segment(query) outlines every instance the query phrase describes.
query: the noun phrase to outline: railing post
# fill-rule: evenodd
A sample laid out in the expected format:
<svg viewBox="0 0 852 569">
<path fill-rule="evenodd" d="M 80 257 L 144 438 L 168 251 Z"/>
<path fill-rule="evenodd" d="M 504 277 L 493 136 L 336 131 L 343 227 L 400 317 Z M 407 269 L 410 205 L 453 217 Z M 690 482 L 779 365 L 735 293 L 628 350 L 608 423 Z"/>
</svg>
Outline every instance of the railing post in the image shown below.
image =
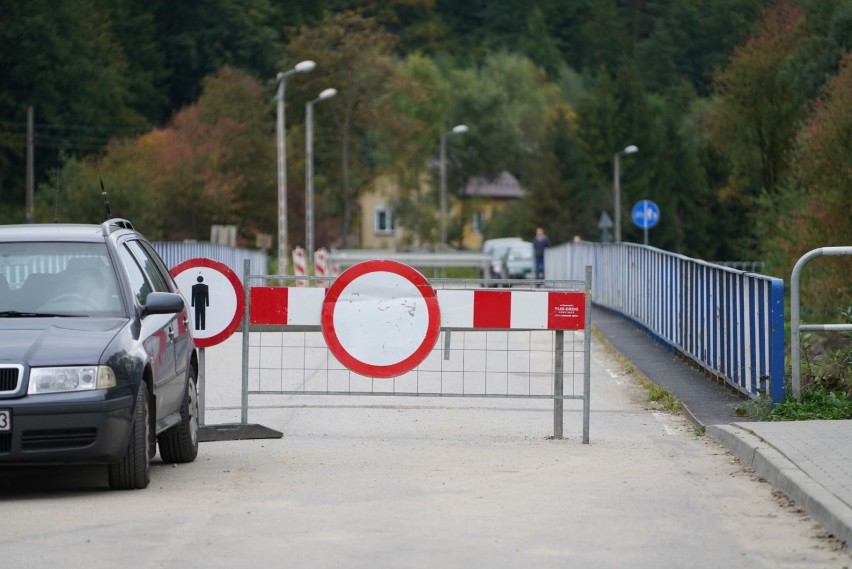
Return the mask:
<svg viewBox="0 0 852 569">
<path fill-rule="evenodd" d="M 797 401 L 801 401 L 801 355 L 800 330 L 802 326 L 800 320 L 800 276 L 805 264 L 817 257 L 827 255 L 852 255 L 852 247 L 824 247 L 812 250 L 804 255 L 796 262 L 791 275 L 791 350 L 791 381 L 793 394 Z M 834 328 L 838 330 L 848 330 L 849 328 L 843 325 Z M 816 329 L 809 325 L 808 329 Z"/>
</svg>

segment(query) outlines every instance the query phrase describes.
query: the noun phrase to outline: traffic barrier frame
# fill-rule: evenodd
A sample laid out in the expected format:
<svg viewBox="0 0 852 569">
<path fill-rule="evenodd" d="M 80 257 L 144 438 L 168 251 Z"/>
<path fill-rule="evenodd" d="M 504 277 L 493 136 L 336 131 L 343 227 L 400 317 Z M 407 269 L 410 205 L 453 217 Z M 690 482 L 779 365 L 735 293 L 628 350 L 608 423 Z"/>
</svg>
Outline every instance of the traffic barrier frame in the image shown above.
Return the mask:
<svg viewBox="0 0 852 569">
<path fill-rule="evenodd" d="M 508 290 L 488 290 L 479 279 L 434 279 L 429 282 L 440 299 L 469 295 L 510 303 L 503 311 L 518 327 L 504 321 L 467 322 L 458 313 L 442 315 L 440 338 L 424 362 L 411 371 L 394 378 L 369 378 L 347 369 L 330 353 L 321 335 L 322 326 L 315 306 L 323 301 L 333 277 L 311 277 L 252 275 L 246 262 L 243 279 L 246 300 L 243 327 L 241 423 L 248 423 L 249 395 L 337 395 L 415 397 L 466 397 L 548 399 L 553 400 L 553 439 L 563 439 L 564 399 L 582 401 L 583 443 L 589 444 L 589 419 L 591 324 L 591 266 L 586 271 L 585 280 L 551 282 L 507 281 L 505 285 L 521 285 Z M 543 309 L 547 315 L 566 310 L 567 304 L 557 304 L 565 293 L 576 295 L 571 299 L 582 304 L 581 322 L 570 323 L 571 328 L 555 328 L 558 317 L 539 321 L 532 313 Z M 326 374 L 326 387 L 316 387 L 323 382 L 306 374 L 309 358 L 324 360 L 318 371 Z M 269 386 L 268 374 L 276 372 L 276 360 L 282 363 L 278 385 Z M 516 361 L 518 353 L 528 351 L 528 362 Z M 294 366 L 284 370 L 284 361 L 289 358 L 297 361 Z M 300 333 L 304 339 L 301 346 L 291 338 Z M 466 389 L 471 385 L 485 385 L 483 390 Z M 299 286 L 298 281 L 309 281 L 314 287 Z M 294 299 L 292 311 L 286 300 L 291 294 Z M 501 390 L 488 389 L 489 381 L 499 386 Z M 492 366 L 505 353 L 505 363 Z M 271 367 L 262 367 L 262 360 L 274 362 Z M 528 381 L 526 392 L 522 384 L 525 373 Z M 296 375 L 295 380 L 285 377 L 289 371 Z M 446 373 L 454 381 L 442 382 Z M 483 369 L 464 368 L 483 364 Z M 438 363 L 437 368 L 420 368 Z M 277 286 L 262 286 L 273 281 Z M 491 314 L 487 306 L 482 314 Z M 264 348 L 273 356 L 264 355 Z"/>
</svg>

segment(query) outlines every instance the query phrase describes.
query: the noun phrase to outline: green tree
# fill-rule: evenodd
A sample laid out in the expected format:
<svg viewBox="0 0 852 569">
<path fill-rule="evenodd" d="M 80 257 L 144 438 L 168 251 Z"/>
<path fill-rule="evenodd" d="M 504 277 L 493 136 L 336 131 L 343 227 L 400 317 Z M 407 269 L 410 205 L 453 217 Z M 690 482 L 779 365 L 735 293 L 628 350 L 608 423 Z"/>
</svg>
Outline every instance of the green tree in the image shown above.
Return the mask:
<svg viewBox="0 0 852 569">
<path fill-rule="evenodd" d="M 488 57 L 480 69 L 467 69 L 456 72 L 451 78 L 454 95 L 450 112 L 445 123 L 446 129 L 460 123 L 468 124 L 470 131 L 463 136 L 450 138 L 454 149 L 448 162 L 448 196 L 456 198 L 468 179 L 474 176 L 496 177 L 503 171 L 508 171 L 518 179 L 523 187 L 530 185 L 536 177 L 542 174 L 533 165 L 532 159 L 543 150 L 551 119 L 551 109 L 560 103 L 559 87 L 548 80 L 546 73 L 524 56 L 502 52 Z M 461 241 L 461 224 L 448 227 L 450 241 Z M 466 219 L 468 212 L 463 209 L 462 219 Z"/>
<path fill-rule="evenodd" d="M 433 61 L 416 53 L 399 64 L 387 85 L 386 93 L 377 104 L 376 123 L 376 154 L 379 170 L 392 177 L 398 189 L 398 196 L 393 205 L 397 225 L 404 227 L 409 234 L 403 237 L 405 245 L 434 242 L 438 239 L 437 205 L 440 199 L 429 181 L 428 163 L 437 141 L 441 135 L 449 105 L 449 84 Z"/>
<path fill-rule="evenodd" d="M 125 55 L 128 98 L 128 104 L 145 118 L 149 124 L 160 124 L 169 117 L 172 108 L 167 89 L 168 72 L 162 47 L 158 41 L 154 8 L 148 0 L 97 0 L 97 4 L 102 6 L 109 19 L 109 30 L 115 42 Z"/>
<path fill-rule="evenodd" d="M 752 196 L 762 189 L 770 193 L 775 192 L 804 111 L 798 71 L 791 63 L 791 55 L 802 39 L 801 10 L 787 3 L 779 2 L 771 6 L 765 13 L 757 34 L 742 47 L 736 49 L 730 64 L 716 75 L 714 83 L 717 96 L 717 113 L 714 131 L 733 167 L 731 183 L 734 191 L 745 196 Z"/>
<path fill-rule="evenodd" d="M 224 68 L 204 81 L 204 92 L 198 102 L 178 113 L 168 127 L 151 131 L 135 139 L 117 140 L 110 144 L 102 158 L 82 161 L 71 159 L 66 162 L 60 177 L 62 219 L 66 221 L 95 222 L 102 220 L 105 214 L 98 186 L 98 170 L 102 173 L 113 214 L 130 219 L 152 239 L 207 239 L 212 223 L 237 225 L 243 242 L 253 243 L 254 236 L 260 232 L 272 233 L 276 218 L 266 205 L 273 200 L 274 147 L 268 119 L 269 103 L 258 80 L 234 69 Z M 52 220 L 53 187 L 42 187 L 37 218 L 42 221 Z"/>
<path fill-rule="evenodd" d="M 328 110 L 316 113 L 317 124 L 321 124 L 325 117 L 332 116 L 336 124 L 336 140 L 319 141 L 316 152 L 317 160 L 322 161 L 331 169 L 329 154 L 336 149 L 340 157 L 339 180 L 328 180 L 327 188 L 340 188 L 324 198 L 329 208 L 342 219 L 342 240 L 344 248 L 348 245 L 352 232 L 352 223 L 358 197 L 372 181 L 375 169 L 374 150 L 370 146 L 369 133 L 375 120 L 376 107 L 394 70 L 391 56 L 394 46 L 394 38 L 372 20 L 353 12 L 332 13 L 326 12 L 321 25 L 315 28 L 300 27 L 289 40 L 287 60 L 280 67 L 285 70 L 304 58 L 319 62 L 316 70 L 294 82 L 293 92 L 295 101 L 306 101 L 314 98 L 323 90 L 330 87 L 337 89 L 338 96 L 322 105 Z"/>
<path fill-rule="evenodd" d="M 157 41 L 168 65 L 168 93 L 172 110 L 193 103 L 200 95 L 203 78 L 226 66 L 238 68 L 259 77 L 273 78 L 276 73 L 277 58 L 283 46 L 282 22 L 277 21 L 277 12 L 268 0 L 208 0 L 204 2 L 173 2 L 169 0 L 155 0 L 153 4 L 157 33 Z"/>
<path fill-rule="evenodd" d="M 125 53 L 112 34 L 108 15 L 97 3 L 86 0 L 70 0 L 57 3 L 44 0 L 23 2 L 0 0 L 0 117 L 4 122 L 0 129 L 0 203 L 5 211 L 10 206 L 20 213 L 9 218 L 24 221 L 25 128 L 27 107 L 34 106 L 37 136 L 36 173 L 42 179 L 41 173 L 53 170 L 61 153 L 75 155 L 101 148 L 111 136 L 121 132 L 116 126 L 141 125 L 145 121 L 133 108 Z"/>
<path fill-rule="evenodd" d="M 848 150 L 852 145 L 852 117 L 849 112 L 849 102 L 852 98 L 852 55 L 846 53 L 841 64 L 839 74 L 828 82 L 823 96 L 816 102 L 807 122 L 798 134 L 796 149 L 792 154 L 792 171 L 777 195 L 764 194 L 758 202 L 763 213 L 759 216 L 763 249 L 772 269 L 776 275 L 787 277 L 798 259 L 810 250 L 827 246 L 842 246 L 852 243 L 852 224 L 849 219 L 852 208 L 852 189 L 849 184 L 852 161 Z M 808 264 L 802 283 L 803 299 L 807 299 L 805 313 L 822 321 L 839 321 L 840 310 L 848 308 L 837 303 L 852 296 L 852 270 L 848 257 L 826 257 Z"/>
</svg>

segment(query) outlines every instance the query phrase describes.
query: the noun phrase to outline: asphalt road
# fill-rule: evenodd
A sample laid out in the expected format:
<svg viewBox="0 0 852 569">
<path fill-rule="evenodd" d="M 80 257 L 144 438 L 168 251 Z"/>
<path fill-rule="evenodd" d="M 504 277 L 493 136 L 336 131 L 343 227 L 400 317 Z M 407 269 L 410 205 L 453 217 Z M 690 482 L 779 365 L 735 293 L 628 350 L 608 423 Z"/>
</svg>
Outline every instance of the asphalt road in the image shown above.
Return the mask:
<svg viewBox="0 0 852 569">
<path fill-rule="evenodd" d="M 196 463 L 175 466 L 156 461 L 148 490 L 115 493 L 106 489 L 104 469 L 78 468 L 0 472 L 0 557 L 3 567 L 104 568 L 108 567 L 221 568 L 243 567 L 452 568 L 585 567 L 799 568 L 852 567 L 852 557 L 811 520 L 709 437 L 699 436 L 685 418 L 649 409 L 643 392 L 605 350 L 593 344 L 590 445 L 581 444 L 582 427 L 580 402 L 565 401 L 565 440 L 552 440 L 552 402 L 535 400 L 302 397 L 265 396 L 253 398 L 249 421 L 280 430 L 284 438 L 204 443 Z M 207 351 L 207 424 L 228 423 L 239 419 L 239 335 Z"/>
</svg>

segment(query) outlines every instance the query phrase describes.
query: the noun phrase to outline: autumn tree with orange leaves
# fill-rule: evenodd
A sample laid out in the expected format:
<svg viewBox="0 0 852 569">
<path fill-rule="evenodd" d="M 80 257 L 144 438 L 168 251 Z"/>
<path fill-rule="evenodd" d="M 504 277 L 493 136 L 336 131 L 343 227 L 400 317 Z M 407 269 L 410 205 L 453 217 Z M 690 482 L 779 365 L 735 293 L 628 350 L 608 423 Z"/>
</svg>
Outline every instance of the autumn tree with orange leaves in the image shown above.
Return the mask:
<svg viewBox="0 0 852 569">
<path fill-rule="evenodd" d="M 233 224 L 239 227 L 241 242 L 253 245 L 258 233 L 275 233 L 275 209 L 268 206 L 276 201 L 275 179 L 268 173 L 275 171 L 274 147 L 269 143 L 272 133 L 268 117 L 271 103 L 260 82 L 237 70 L 227 67 L 205 80 L 203 93 L 198 102 L 180 111 L 166 127 L 153 130 L 137 138 L 112 141 L 103 156 L 82 161 L 69 160 L 60 174 L 58 204 L 53 189 L 45 185 L 39 193 L 40 203 L 37 214 L 40 221 L 49 221 L 57 210 L 61 221 L 100 222 L 107 214 L 99 190 L 98 169 L 102 176 L 113 215 L 128 218 L 151 239 L 209 239 L 210 224 Z"/>
</svg>

